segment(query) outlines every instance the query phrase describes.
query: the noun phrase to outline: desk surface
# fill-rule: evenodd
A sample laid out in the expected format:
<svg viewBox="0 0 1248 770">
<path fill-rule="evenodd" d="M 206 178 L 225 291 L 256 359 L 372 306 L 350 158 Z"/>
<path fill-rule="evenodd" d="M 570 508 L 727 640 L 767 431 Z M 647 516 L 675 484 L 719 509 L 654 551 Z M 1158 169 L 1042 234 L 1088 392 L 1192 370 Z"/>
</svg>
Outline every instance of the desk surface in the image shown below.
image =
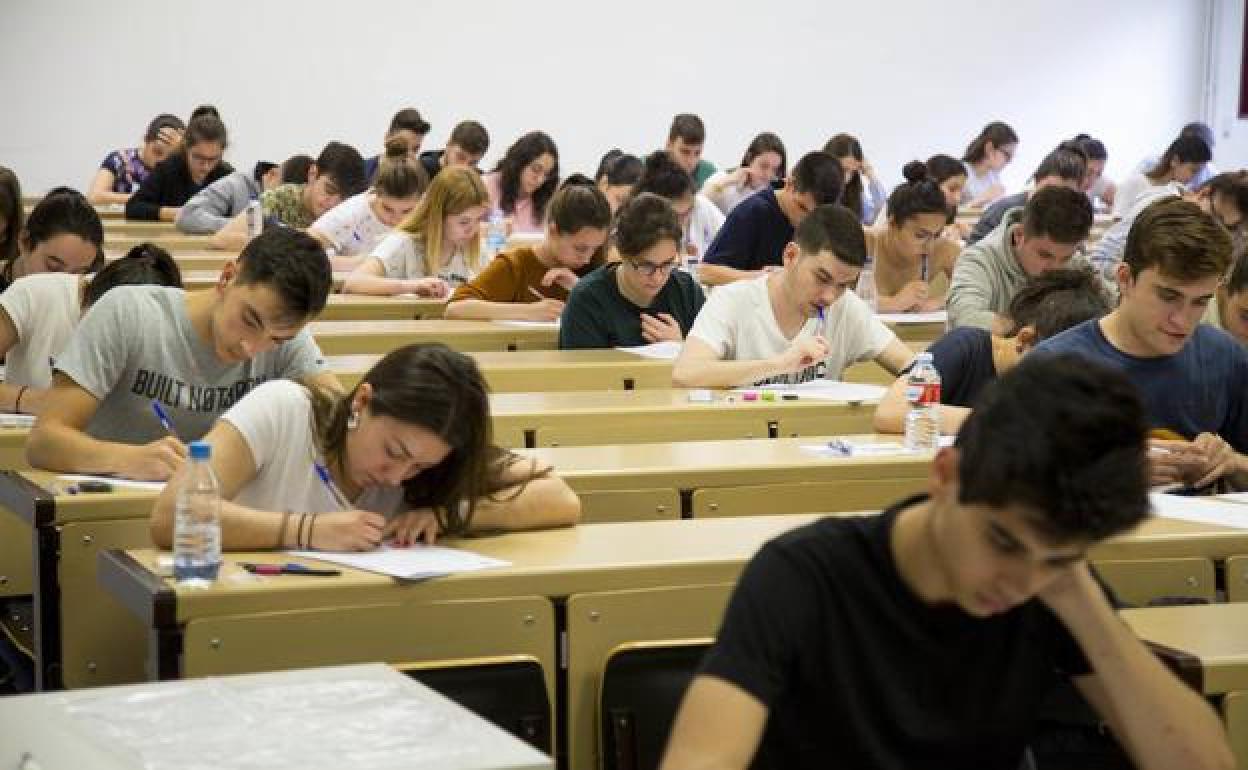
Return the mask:
<svg viewBox="0 0 1248 770">
<path fill-rule="evenodd" d="M 542 770 L 554 767 L 550 759 L 485 720 L 412 679 L 380 663 L 101 688 L 0 699 L 0 722 L 7 726 L 0 738 L 0 765 L 25 768 L 20 759 L 26 753 L 43 768 L 89 767 L 98 770 L 123 770 L 181 764 L 189 748 L 197 760 L 222 769 L 254 767 L 256 761 L 273 770 L 320 767 L 390 770 L 418 765 L 456 770 Z M 342 742 L 342 724 L 354 724 L 353 736 L 367 745 L 385 745 L 382 751 L 359 751 L 360 743 Z M 407 730 L 397 735 L 391 731 L 390 720 L 404 718 Z M 324 708 L 325 699 L 334 699 L 334 709 Z M 280 714 L 272 710 L 273 703 L 281 703 Z"/>
<path fill-rule="evenodd" d="M 444 541 L 450 545 L 511 562 L 510 566 L 406 585 L 382 575 L 344 568 L 341 576 L 327 579 L 290 576 L 257 579 L 237 566 L 239 562 L 281 562 L 289 557 L 272 553 L 227 553 L 220 580 L 202 591 L 180 588 L 172 580 L 156 577 L 157 550 L 145 549 L 109 552 L 100 558 L 101 583 L 149 627 L 181 624 L 192 618 L 381 600 L 431 600 L 530 595 L 560 597 L 583 592 L 735 581 L 743 565 L 766 540 L 816 519 L 817 515 L 797 515 L 593 524 L 558 529 Z"/>
<path fill-rule="evenodd" d="M 1219 604 L 1131 609 L 1122 611 L 1122 617 L 1141 639 L 1163 647 L 1163 656 L 1178 664 L 1185 674 L 1184 678 L 1199 686 L 1203 694 L 1212 695 L 1248 689 L 1248 604 L 1242 603 Z"/>
<path fill-rule="evenodd" d="M 407 320 L 403 321 L 377 321 L 366 323 L 347 321 L 313 321 L 308 327 L 325 354 L 332 355 L 355 353 L 385 353 L 409 343 L 424 342 L 442 342 L 455 349 L 462 350 L 557 349 L 558 329 L 553 326 L 523 326 L 491 321 L 441 320 Z"/>
</svg>

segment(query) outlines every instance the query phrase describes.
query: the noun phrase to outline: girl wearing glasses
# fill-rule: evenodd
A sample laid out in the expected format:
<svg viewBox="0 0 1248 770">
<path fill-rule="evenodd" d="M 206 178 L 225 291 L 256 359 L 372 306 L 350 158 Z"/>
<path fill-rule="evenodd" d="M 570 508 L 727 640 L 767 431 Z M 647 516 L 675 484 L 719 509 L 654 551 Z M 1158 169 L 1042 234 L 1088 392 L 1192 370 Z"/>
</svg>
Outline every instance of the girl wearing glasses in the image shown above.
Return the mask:
<svg viewBox="0 0 1248 770">
<path fill-rule="evenodd" d="M 158 163 L 124 205 L 126 219 L 173 222 L 182 206 L 199 191 L 233 171 L 232 167 L 222 159 L 227 146 L 227 128 L 214 111 L 195 114 L 186 128 L 182 149 Z"/>
<path fill-rule="evenodd" d="M 1000 172 L 1013 160 L 1019 141 L 1018 136 L 1010 126 L 1002 122 L 991 122 L 981 132 L 969 145 L 963 158 L 968 170 L 968 178 L 962 192 L 962 202 L 972 209 L 986 206 L 1005 194 L 1005 188 L 1000 179 Z"/>
<path fill-rule="evenodd" d="M 636 346 L 663 341 L 683 342 L 704 302 L 703 293 L 692 276 L 681 270 L 678 245 L 682 236 L 682 228 L 672 205 L 664 198 L 652 193 L 639 193 L 619 209 L 616 225 L 615 242 L 621 261 L 606 265 L 580 281 L 570 294 L 560 327 L 560 349 Z"/>
<path fill-rule="evenodd" d="M 902 169 L 906 181 L 895 189 L 888 200 L 886 221 L 864 231 L 868 253 L 874 260 L 874 280 L 878 312 L 924 312 L 943 308 L 949 277 L 960 249 L 956 242 L 939 236 L 947 223 L 948 202 L 939 184 L 928 177 L 927 166 L 919 161 L 912 161 Z M 940 290 L 933 290 L 933 281 L 943 275 Z"/>
</svg>

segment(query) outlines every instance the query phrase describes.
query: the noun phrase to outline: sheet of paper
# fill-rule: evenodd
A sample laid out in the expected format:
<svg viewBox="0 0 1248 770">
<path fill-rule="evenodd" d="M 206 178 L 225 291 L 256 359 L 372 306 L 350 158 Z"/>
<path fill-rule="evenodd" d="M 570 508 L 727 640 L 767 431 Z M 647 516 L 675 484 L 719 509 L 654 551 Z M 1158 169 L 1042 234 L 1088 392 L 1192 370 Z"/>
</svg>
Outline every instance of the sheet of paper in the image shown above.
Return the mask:
<svg viewBox="0 0 1248 770">
<path fill-rule="evenodd" d="M 947 323 L 947 310 L 910 313 L 881 313 L 876 316 L 882 323 L 903 325 L 910 324 Z"/>
<path fill-rule="evenodd" d="M 1232 502 L 1238 504 L 1248 504 L 1248 493 L 1230 493 L 1217 496 L 1217 499 Z"/>
<path fill-rule="evenodd" d="M 558 320 L 552 321 L 542 321 L 512 320 L 496 320 L 495 323 L 508 326 L 528 328 L 543 328 L 558 329 L 560 325 Z"/>
<path fill-rule="evenodd" d="M 105 476 L 74 474 L 60 474 L 59 478 L 68 482 L 95 481 L 105 482 L 114 487 L 139 489 L 160 492 L 164 487 L 166 482 L 156 481 L 143 481 Z"/>
<path fill-rule="evenodd" d="M 352 553 L 336 553 L 316 551 L 289 551 L 294 555 L 382 574 L 405 580 L 419 580 L 459 573 L 508 566 L 510 562 L 483 556 L 472 552 L 439 546 L 428 546 L 420 545 L 402 548 L 385 544 L 372 552 Z"/>
<path fill-rule="evenodd" d="M 625 347 L 617 347 L 616 350 L 646 358 L 664 360 L 673 360 L 677 358 L 683 348 L 683 343 L 676 341 L 662 341 L 641 346 Z"/>
<path fill-rule="evenodd" d="M 1193 522 L 1219 525 L 1239 529 L 1248 529 L 1248 506 L 1236 502 L 1220 501 L 1216 498 L 1208 498 L 1152 493 L 1149 498 L 1154 513 L 1159 516 Z"/>
<path fill-rule="evenodd" d="M 0 412 L 0 428 L 32 428 L 36 419 L 36 415 Z"/>
<path fill-rule="evenodd" d="M 833 457 L 864 456 L 900 456 L 913 455 L 918 453 L 908 449 L 900 442 L 854 442 L 842 441 L 838 443 L 832 442 L 821 444 L 802 445 L 801 450 L 821 456 Z"/>
<path fill-rule="evenodd" d="M 859 383 L 850 383 L 820 379 L 794 385 L 777 384 L 761 386 L 756 388 L 738 388 L 735 392 L 760 391 L 771 391 L 781 395 L 786 394 L 795 394 L 801 399 L 825 400 L 847 402 L 879 401 L 888 390 L 883 386 Z"/>
</svg>

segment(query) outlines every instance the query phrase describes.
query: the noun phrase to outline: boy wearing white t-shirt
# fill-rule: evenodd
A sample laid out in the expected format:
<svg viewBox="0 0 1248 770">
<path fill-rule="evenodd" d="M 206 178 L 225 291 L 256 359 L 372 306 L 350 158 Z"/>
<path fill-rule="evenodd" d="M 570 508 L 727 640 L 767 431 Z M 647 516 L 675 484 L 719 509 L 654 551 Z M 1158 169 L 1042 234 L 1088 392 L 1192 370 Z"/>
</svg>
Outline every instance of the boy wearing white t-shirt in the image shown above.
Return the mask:
<svg viewBox="0 0 1248 770">
<path fill-rule="evenodd" d="M 713 292 L 696 320 L 673 370 L 673 384 L 683 387 L 727 387 L 773 383 L 798 383 L 820 378 L 837 379 L 845 367 L 854 362 L 873 359 L 894 375 L 912 360 L 914 352 L 895 336 L 851 290 L 866 259 L 865 239 L 858 219 L 841 205 L 831 204 L 818 207 L 802 221 L 783 253 L 783 269 L 757 279 L 726 285 Z"/>
</svg>

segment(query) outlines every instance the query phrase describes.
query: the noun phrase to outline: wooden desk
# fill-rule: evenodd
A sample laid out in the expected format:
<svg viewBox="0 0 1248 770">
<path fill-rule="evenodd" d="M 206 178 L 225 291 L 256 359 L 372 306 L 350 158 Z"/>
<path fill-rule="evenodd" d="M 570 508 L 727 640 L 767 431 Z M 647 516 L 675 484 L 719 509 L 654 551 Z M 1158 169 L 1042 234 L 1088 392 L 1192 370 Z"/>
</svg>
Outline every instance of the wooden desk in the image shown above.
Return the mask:
<svg viewBox="0 0 1248 770">
<path fill-rule="evenodd" d="M 128 220 L 123 218 L 102 220 L 105 236 L 134 236 L 138 237 L 171 236 L 184 235 L 175 226 L 174 222 L 158 221 Z"/>
<path fill-rule="evenodd" d="M 0 721 L 6 726 L 0 738 L 0 765 L 6 768 L 91 768 L 95 770 L 133 770 L 180 765 L 189 743 L 196 758 L 214 767 L 254 767 L 261 756 L 263 766 L 274 768 L 323 767 L 327 761 L 341 770 L 405 767 L 404 757 L 421 757 L 420 766 L 455 770 L 553 770 L 553 762 L 533 748 L 416 681 L 384 665 L 370 664 L 247 675 L 196 683 L 131 685 L 87 692 L 16 696 L 0 700 Z M 413 718 L 406 733 L 394 735 L 387 724 L 397 707 Z M 352 732 L 360 745 L 342 741 L 343 724 L 356 725 Z M 386 744 L 377 752 L 359 751 L 361 745 L 375 745 L 380 738 Z M 159 734 L 143 729 L 143 722 L 160 725 Z M 168 718 L 170 703 L 181 718 Z M 273 703 L 281 703 L 281 713 L 268 710 Z M 187 717 L 203 712 L 202 723 Z M 87 709 L 90 715 L 75 714 L 74 709 Z M 236 757 L 248 760 L 236 765 L 229 760 Z"/>
<path fill-rule="evenodd" d="M 175 232 L 171 234 L 161 233 L 142 235 L 105 233 L 104 248 L 106 252 L 113 251 L 124 252 L 137 245 L 144 242 L 151 242 L 164 248 L 172 253 L 179 251 L 200 251 L 208 249 L 210 236 L 198 235 L 188 235 Z"/>
<path fill-rule="evenodd" d="M 237 258 L 237 253 L 205 249 L 192 249 L 168 250 L 184 275 L 189 272 L 208 271 L 212 272 L 214 278 L 225 264 Z M 110 261 L 123 257 L 129 250 L 106 246 L 106 257 Z M 154 241 L 158 245 L 164 245 Z"/>
<path fill-rule="evenodd" d="M 195 290 L 214 287 L 218 282 L 220 275 L 220 266 L 208 269 L 187 269 L 180 264 L 182 272 L 183 286 L 188 290 Z M 333 274 L 334 285 L 339 287 L 348 274 L 339 272 Z"/>
<path fill-rule="evenodd" d="M 315 321 L 308 326 L 324 354 L 331 355 L 358 353 L 385 353 L 407 344 L 419 342 L 441 342 L 459 351 L 553 350 L 557 348 L 558 328 L 544 326 L 520 326 L 488 321 L 434 320 L 411 320 L 407 321 L 381 321 L 364 324 L 347 321 Z"/>
<path fill-rule="evenodd" d="M 1238 768 L 1248 767 L 1248 605 L 1238 603 L 1134 609 L 1121 611 L 1121 616 L 1139 637 L 1149 643 L 1157 653 L 1185 682 L 1204 695 L 1221 699 L 1221 710 Z"/>
</svg>

